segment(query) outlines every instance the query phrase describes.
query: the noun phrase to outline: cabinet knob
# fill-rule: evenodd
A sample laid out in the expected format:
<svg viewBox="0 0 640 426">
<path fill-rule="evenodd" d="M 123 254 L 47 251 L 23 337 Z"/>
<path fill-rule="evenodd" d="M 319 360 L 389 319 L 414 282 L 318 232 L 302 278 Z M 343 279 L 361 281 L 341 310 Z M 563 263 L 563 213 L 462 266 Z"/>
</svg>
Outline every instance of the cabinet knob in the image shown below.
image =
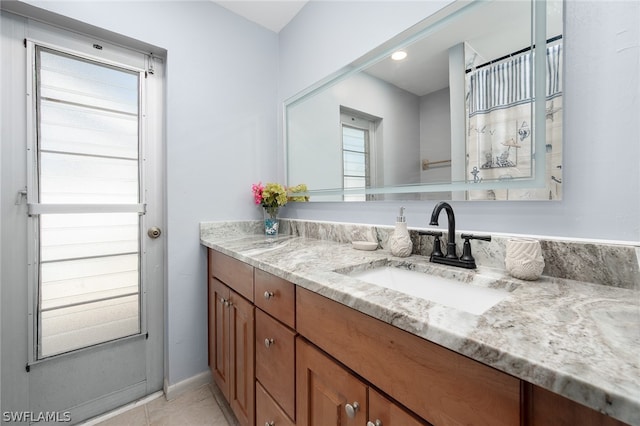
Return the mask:
<svg viewBox="0 0 640 426">
<path fill-rule="evenodd" d="M 275 426 L 275 422 L 273 421 L 267 421 L 266 423 L 265 421 L 265 426 Z"/>
<path fill-rule="evenodd" d="M 269 338 L 265 338 L 264 343 L 267 348 L 274 344 L 274 339 Z"/>
<path fill-rule="evenodd" d="M 274 295 L 274 293 L 269 291 L 265 291 L 264 294 L 264 298 L 267 300 L 271 299 Z"/>
<path fill-rule="evenodd" d="M 360 406 L 358 402 L 354 402 L 351 404 L 346 404 L 345 406 L 345 410 L 348 417 L 353 419 L 356 415 L 360 408 Z"/>
<path fill-rule="evenodd" d="M 377 419 L 376 418 L 375 422 L 369 421 L 367 422 L 367 426 L 383 426 L 383 424 L 381 420 Z"/>
<path fill-rule="evenodd" d="M 228 299 L 222 298 L 220 298 L 220 302 L 226 307 L 228 307 L 232 305 L 232 301 L 231 303 Z"/>
</svg>

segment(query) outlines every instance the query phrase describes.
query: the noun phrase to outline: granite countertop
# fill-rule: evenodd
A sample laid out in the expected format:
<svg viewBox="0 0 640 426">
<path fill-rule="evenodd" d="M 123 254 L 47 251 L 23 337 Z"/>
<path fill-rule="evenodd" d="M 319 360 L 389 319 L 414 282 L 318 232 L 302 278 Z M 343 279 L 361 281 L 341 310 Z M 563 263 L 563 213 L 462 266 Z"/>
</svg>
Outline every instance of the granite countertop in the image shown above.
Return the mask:
<svg viewBox="0 0 640 426">
<path fill-rule="evenodd" d="M 279 236 L 275 241 L 267 242 L 264 236 L 230 226 L 201 234 L 201 244 L 230 256 L 423 338 L 633 425 L 640 425 L 640 291 L 548 277 L 532 282 L 509 278 L 502 270 L 480 267 L 474 271 L 431 264 L 426 257 L 414 255 L 402 259 L 392 256 L 388 250 L 366 251 L 354 250 L 350 244 L 287 235 Z M 456 278 L 474 285 L 504 288 L 510 292 L 508 297 L 479 316 L 367 283 L 338 272 L 364 268 L 372 264 L 383 264 L 389 262 L 403 262 L 428 273 Z"/>
</svg>

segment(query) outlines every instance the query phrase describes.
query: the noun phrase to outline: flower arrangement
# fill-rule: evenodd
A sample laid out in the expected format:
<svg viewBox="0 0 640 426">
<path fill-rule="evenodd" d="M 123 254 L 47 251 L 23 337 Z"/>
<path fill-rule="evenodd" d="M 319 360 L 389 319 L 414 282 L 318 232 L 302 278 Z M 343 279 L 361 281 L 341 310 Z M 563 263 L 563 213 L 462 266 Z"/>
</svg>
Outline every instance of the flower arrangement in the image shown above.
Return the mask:
<svg viewBox="0 0 640 426">
<path fill-rule="evenodd" d="M 279 207 L 284 206 L 288 202 L 287 191 L 283 185 L 276 183 L 267 183 L 263 186 L 261 182 L 257 184 L 252 184 L 252 190 L 255 204 L 260 204 L 273 219 L 277 214 Z"/>
</svg>

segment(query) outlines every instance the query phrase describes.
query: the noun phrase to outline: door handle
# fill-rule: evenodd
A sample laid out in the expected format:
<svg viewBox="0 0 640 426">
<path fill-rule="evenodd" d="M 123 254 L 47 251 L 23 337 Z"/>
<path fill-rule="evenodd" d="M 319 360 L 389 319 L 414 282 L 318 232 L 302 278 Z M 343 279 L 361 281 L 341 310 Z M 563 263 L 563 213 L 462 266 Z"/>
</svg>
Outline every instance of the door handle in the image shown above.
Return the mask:
<svg viewBox="0 0 640 426">
<path fill-rule="evenodd" d="M 158 238 L 161 234 L 162 232 L 160 228 L 155 226 L 150 228 L 149 228 L 147 233 L 150 238 L 154 239 Z"/>
</svg>

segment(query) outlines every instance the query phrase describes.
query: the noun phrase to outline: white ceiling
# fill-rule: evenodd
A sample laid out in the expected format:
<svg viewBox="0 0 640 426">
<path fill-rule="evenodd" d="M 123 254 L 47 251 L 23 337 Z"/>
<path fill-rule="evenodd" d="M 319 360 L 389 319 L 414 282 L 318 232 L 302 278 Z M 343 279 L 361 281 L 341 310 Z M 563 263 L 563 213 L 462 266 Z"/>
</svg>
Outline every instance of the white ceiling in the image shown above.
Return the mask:
<svg viewBox="0 0 640 426">
<path fill-rule="evenodd" d="M 217 4 L 241 16 L 266 28 L 278 34 L 282 28 L 288 24 L 309 0 L 238 0 L 220 1 L 212 0 Z"/>
</svg>

